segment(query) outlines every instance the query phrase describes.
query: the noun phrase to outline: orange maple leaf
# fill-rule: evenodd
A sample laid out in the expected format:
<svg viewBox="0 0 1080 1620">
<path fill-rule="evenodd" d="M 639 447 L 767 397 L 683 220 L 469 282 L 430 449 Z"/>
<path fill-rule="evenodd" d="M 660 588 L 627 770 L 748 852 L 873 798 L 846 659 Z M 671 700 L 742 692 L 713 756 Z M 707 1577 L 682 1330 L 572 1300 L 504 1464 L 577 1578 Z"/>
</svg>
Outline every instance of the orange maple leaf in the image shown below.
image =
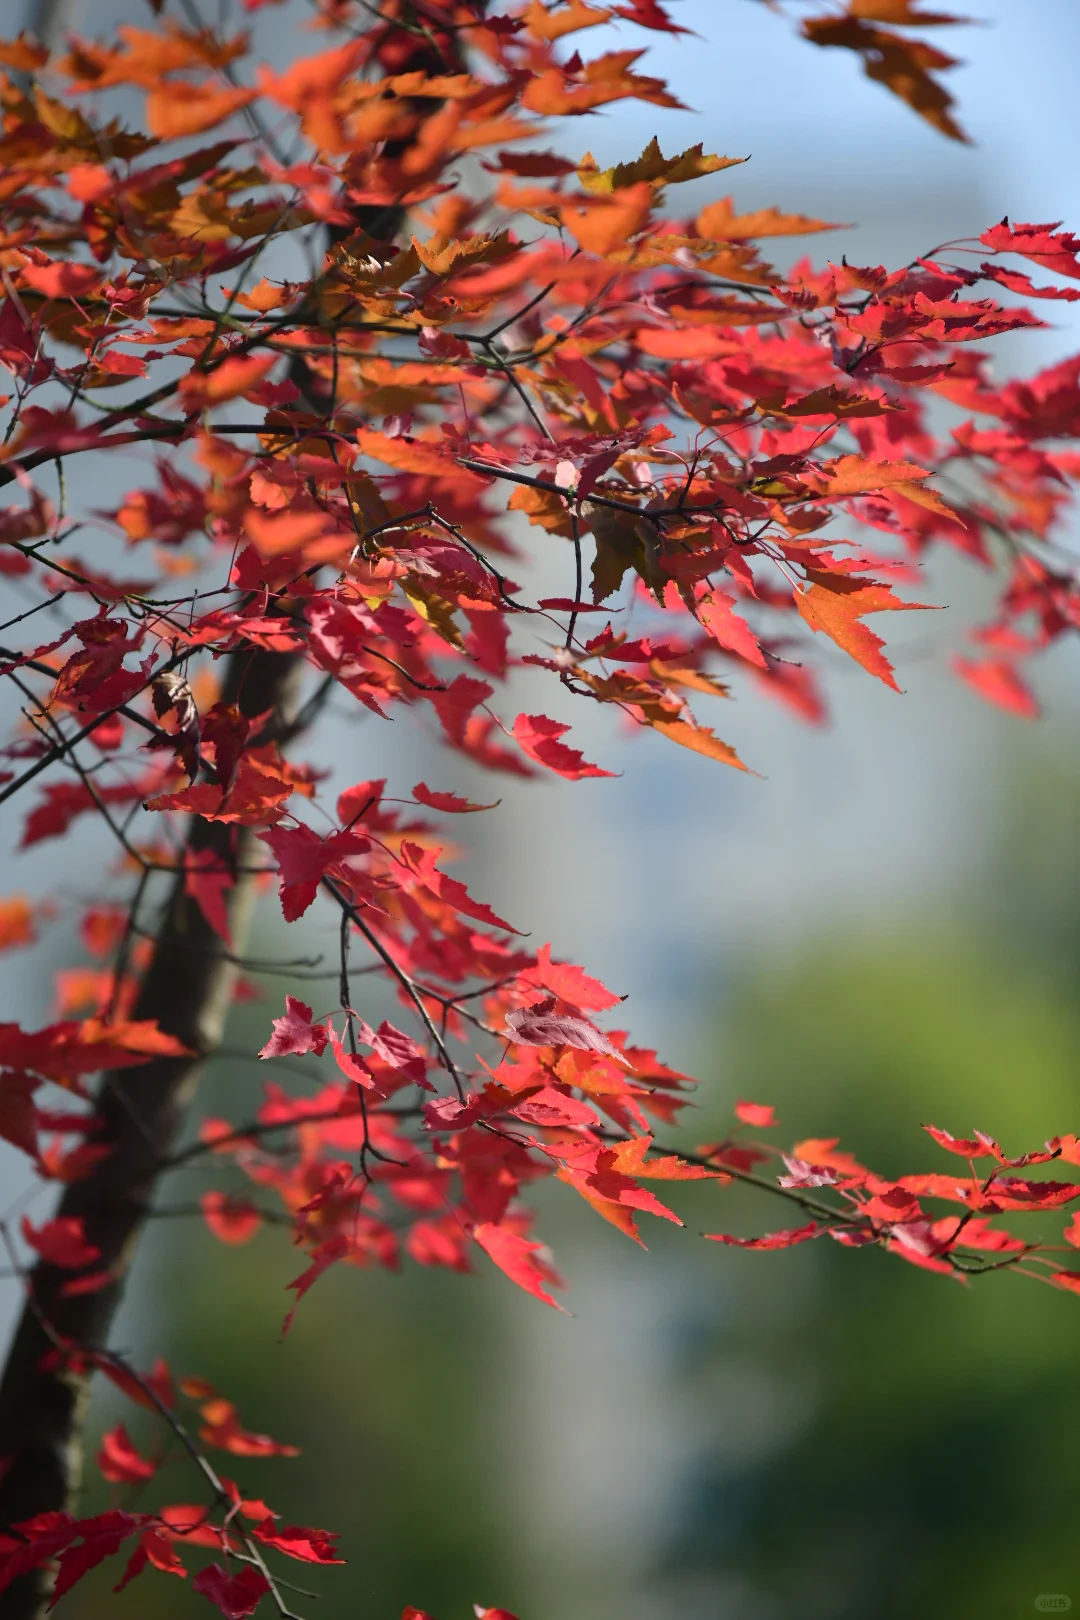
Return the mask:
<svg viewBox="0 0 1080 1620">
<path fill-rule="evenodd" d="M 922 610 L 932 605 L 906 602 L 894 597 L 890 587 L 840 575 L 827 575 L 808 570 L 811 583 L 807 589 L 795 592 L 795 603 L 800 615 L 814 632 L 823 632 L 862 666 L 893 689 L 899 691 L 892 666 L 881 652 L 884 641 L 860 621 L 865 615 L 883 611 Z"/>
<path fill-rule="evenodd" d="M 249 89 L 216 87 L 210 84 L 197 84 L 175 81 L 161 84 L 148 94 L 146 109 L 147 126 L 152 133 L 162 139 L 175 139 L 198 134 L 218 124 L 255 99 L 255 92 Z"/>
<path fill-rule="evenodd" d="M 563 223 L 585 251 L 602 258 L 623 247 L 647 225 L 655 193 L 646 180 L 633 185 L 617 190 L 603 197 L 590 198 L 584 206 L 564 207 L 562 213 Z"/>
<path fill-rule="evenodd" d="M 522 15 L 522 20 L 530 33 L 541 40 L 552 42 L 570 33 L 582 30 L 608 21 L 612 15 L 610 9 L 591 6 L 584 0 L 566 0 L 566 4 L 552 11 L 537 0 L 532 0 Z"/>
<path fill-rule="evenodd" d="M 783 214 L 773 206 L 742 215 L 735 215 L 732 197 L 728 196 L 706 206 L 697 218 L 696 227 L 701 237 L 713 240 L 747 240 L 765 237 L 809 234 L 821 231 L 844 228 L 837 224 L 798 214 Z"/>
</svg>

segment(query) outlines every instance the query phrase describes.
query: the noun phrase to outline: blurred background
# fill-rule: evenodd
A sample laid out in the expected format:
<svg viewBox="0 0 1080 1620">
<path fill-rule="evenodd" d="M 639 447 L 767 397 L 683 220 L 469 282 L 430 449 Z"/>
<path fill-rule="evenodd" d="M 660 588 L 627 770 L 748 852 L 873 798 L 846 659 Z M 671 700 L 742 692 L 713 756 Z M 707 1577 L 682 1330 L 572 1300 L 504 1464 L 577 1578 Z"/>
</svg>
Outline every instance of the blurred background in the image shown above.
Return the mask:
<svg viewBox="0 0 1080 1620">
<path fill-rule="evenodd" d="M 298 1460 L 228 1461 L 247 1494 L 262 1494 L 291 1521 L 340 1529 L 347 1568 L 298 1576 L 323 1595 L 296 1605 L 327 1620 L 394 1620 L 408 1601 L 444 1620 L 468 1620 L 474 1603 L 504 1605 L 526 1620 L 1009 1620 L 1045 1593 L 1080 1595 L 1079 1315 L 1070 1297 L 1005 1275 L 964 1288 L 881 1255 L 820 1244 L 776 1254 L 744 1254 L 697 1241 L 698 1230 L 764 1231 L 787 1220 L 753 1192 L 708 1186 L 679 1201 L 688 1231 L 653 1222 L 642 1253 L 559 1187 L 544 1194 L 542 1229 L 569 1284 L 569 1317 L 545 1309 L 486 1268 L 470 1279 L 412 1269 L 397 1277 L 337 1268 L 309 1295 L 284 1341 L 285 1285 L 302 1266 L 274 1230 L 241 1251 L 220 1248 L 197 1221 L 161 1220 L 144 1248 L 116 1342 L 146 1364 L 158 1353 L 237 1399 L 244 1422 L 303 1448 Z M 827 673 L 831 721 L 808 729 L 745 686 L 711 723 L 760 775 L 745 777 L 571 707 L 575 744 L 622 780 L 497 785 L 504 807 L 481 821 L 463 877 L 498 910 L 626 994 L 634 1036 L 703 1081 L 682 1144 L 721 1134 L 738 1095 L 776 1104 L 786 1140 L 829 1133 L 884 1171 L 942 1168 L 919 1123 L 991 1131 L 1016 1152 L 1080 1124 L 1080 874 L 1077 656 L 1066 649 L 1040 668 L 1045 719 L 1032 725 L 988 709 L 947 674 L 947 660 L 990 597 L 978 571 L 941 556 L 930 562 L 925 597 L 951 609 L 889 639 L 904 697 L 889 692 L 828 646 L 815 648 Z M 691 38 L 624 30 L 694 111 L 625 106 L 564 129 L 557 148 L 611 162 L 636 154 L 654 132 L 666 151 L 691 144 L 752 159 L 718 185 L 695 184 L 695 203 L 730 188 L 742 209 L 774 204 L 852 226 L 795 246 L 813 255 L 894 266 L 1001 219 L 1080 221 L 1080 11 L 1073 0 L 970 0 L 986 26 L 933 32 L 969 65 L 948 77 L 973 146 L 950 144 L 861 75 L 850 53 L 817 51 L 759 0 L 665 0 Z M 478 783 L 416 726 L 342 714 L 321 731 L 313 757 L 339 787 L 368 776 L 476 789 Z M 206 1085 L 206 1110 L 240 1121 L 257 1103 L 261 1078 L 250 1058 L 279 1008 L 280 981 L 264 983 L 265 1002 L 240 1007 Z M 9 860 L 19 834 L 16 816 L 4 824 L 5 890 L 92 889 L 96 833 Z M 180 1620 L 202 1609 L 188 1586 L 152 1575 L 117 1599 L 104 1578 L 73 1600 L 82 1615 Z M 32 1025 L 49 1017 L 52 969 L 73 959 L 54 932 L 36 953 L 5 958 L 2 1014 Z M 1003 374 L 1044 366 L 1078 346 L 1071 306 L 1044 305 L 1051 327 L 998 345 Z M 333 947 L 321 923 L 286 938 L 268 903 L 252 953 L 291 956 Z M 140 10 L 85 0 L 72 26 L 91 35 Z M 288 36 L 289 5 L 258 21 L 271 55 Z M 205 1185 L 194 1173 L 168 1187 L 167 1204 L 191 1202 Z M 95 1426 L 139 1420 L 103 1396 Z M 13 1196 L 23 1172 L 11 1153 L 0 1164 Z M 536 565 L 563 590 L 566 559 Z M 18 1304 L 13 1284 L 2 1285 L 6 1323 Z M 179 1467 L 173 1498 L 194 1489 Z"/>
</svg>

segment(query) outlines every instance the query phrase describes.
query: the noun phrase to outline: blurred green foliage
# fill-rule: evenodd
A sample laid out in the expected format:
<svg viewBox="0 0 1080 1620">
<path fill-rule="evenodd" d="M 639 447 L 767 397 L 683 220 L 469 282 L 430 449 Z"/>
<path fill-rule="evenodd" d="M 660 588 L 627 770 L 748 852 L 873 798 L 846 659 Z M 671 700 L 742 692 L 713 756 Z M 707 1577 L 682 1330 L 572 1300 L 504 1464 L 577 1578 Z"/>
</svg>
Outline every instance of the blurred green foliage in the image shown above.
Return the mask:
<svg viewBox="0 0 1080 1620">
<path fill-rule="evenodd" d="M 490 1274 L 478 1281 L 412 1269 L 403 1277 L 335 1270 L 305 1298 L 290 1337 L 280 1340 L 288 1282 L 304 1265 L 274 1230 L 238 1252 L 219 1248 L 197 1222 L 162 1222 L 146 1252 L 126 1330 L 134 1344 L 164 1348 L 176 1371 L 206 1376 L 237 1402 L 244 1423 L 304 1447 L 298 1461 L 224 1459 L 224 1471 L 295 1521 L 341 1530 L 346 1570 L 289 1572 L 324 1595 L 297 1608 L 335 1620 L 396 1620 L 407 1601 L 445 1620 L 469 1620 L 473 1601 L 505 1604 L 527 1620 L 1020 1620 L 1043 1592 L 1080 1596 L 1078 1302 L 1049 1287 L 1003 1273 L 964 1287 L 876 1251 L 849 1252 L 825 1240 L 781 1254 L 744 1254 L 695 1241 L 695 1230 L 757 1231 L 794 1223 L 785 1207 L 747 1188 L 684 1188 L 688 1233 L 653 1223 L 644 1257 L 557 1187 L 542 1222 L 570 1279 L 576 1319 L 556 1318 Z M 927 1120 L 961 1135 L 982 1127 L 1017 1153 L 1078 1122 L 1080 847 L 1074 835 L 1077 781 L 1042 767 L 1019 778 L 993 853 L 970 891 L 935 895 L 903 929 L 823 938 L 742 969 L 726 991 L 728 1014 L 707 1039 L 699 1073 L 720 1076 L 683 1143 L 724 1133 L 736 1095 L 777 1104 L 783 1142 L 829 1133 L 882 1172 L 948 1168 L 952 1162 L 918 1128 Z M 612 1448 L 607 1481 L 615 1501 L 631 1457 L 647 1508 L 613 1538 L 599 1468 L 579 1468 L 583 1416 L 608 1399 L 639 1450 Z M 151 1574 L 117 1600 L 102 1577 L 83 1614 L 185 1620 L 203 1607 L 185 1583 Z M 257 1098 L 258 1070 L 223 1063 L 211 1078 L 208 1106 L 238 1120 Z M 266 1009 L 241 1009 L 233 1039 L 251 1049 Z M 171 1500 L 194 1497 L 191 1471 L 179 1460 L 166 1475 Z M 193 1199 L 203 1183 L 192 1175 L 168 1197 Z M 553 1477 L 567 1500 L 544 1512 Z M 101 1422 L 130 1415 L 106 1397 Z M 1061 1216 L 1041 1229 L 1060 1242 Z"/>
<path fill-rule="evenodd" d="M 699 1460 L 685 1487 L 684 1510 L 662 1565 L 672 1585 L 741 1575 L 761 1605 L 745 1612 L 792 1620 L 1007 1620 L 1031 1613 L 1040 1593 L 1080 1593 L 1080 1551 L 1075 1532 L 1080 1466 L 1075 1439 L 1080 1410 L 1076 1363 L 1080 1326 L 1071 1300 L 1047 1286 L 1002 1274 L 963 1287 L 875 1251 L 849 1252 L 825 1242 L 786 1253 L 727 1257 L 742 1307 L 699 1345 L 690 1377 L 702 1378 L 717 1358 L 748 1363 L 778 1388 L 802 1391 L 791 1425 L 759 1462 L 735 1468 L 722 1455 Z M 1003 939 L 975 941 L 930 919 L 901 937 L 821 942 L 785 967 L 750 977 L 735 995 L 725 1063 L 745 1096 L 777 1104 L 785 1138 L 835 1133 L 863 1161 L 886 1173 L 949 1168 L 950 1162 L 916 1126 L 928 1120 L 961 1135 L 981 1126 L 1018 1153 L 1075 1124 L 1080 1019 L 1060 985 L 1043 979 Z M 752 1193 L 725 1230 L 758 1230 L 797 1223 Z M 1042 1225 L 1048 1240 L 1059 1242 L 1065 1216 Z"/>
</svg>

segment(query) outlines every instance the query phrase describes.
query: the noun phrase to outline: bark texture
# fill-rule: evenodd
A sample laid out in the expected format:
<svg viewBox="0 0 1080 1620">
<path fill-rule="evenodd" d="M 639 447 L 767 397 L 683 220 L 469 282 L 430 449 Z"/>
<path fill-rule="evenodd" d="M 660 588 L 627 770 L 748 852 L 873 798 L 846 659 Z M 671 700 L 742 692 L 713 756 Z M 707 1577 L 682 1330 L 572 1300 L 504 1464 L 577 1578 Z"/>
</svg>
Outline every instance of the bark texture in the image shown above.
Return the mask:
<svg viewBox="0 0 1080 1620">
<path fill-rule="evenodd" d="M 56 1337 L 80 1349 L 104 1349 L 157 1181 L 175 1143 L 205 1061 L 220 1042 L 237 970 L 194 902 L 184 894 L 182 879 L 169 896 L 133 1017 L 153 1020 L 196 1053 L 192 1059 L 165 1059 L 103 1076 L 94 1108 L 104 1122 L 95 1140 L 111 1149 L 91 1175 L 67 1188 L 56 1214 L 83 1218 L 86 1235 L 103 1253 L 95 1268 L 111 1270 L 115 1281 L 93 1294 L 68 1296 L 61 1290 L 72 1274 L 42 1263 L 33 1270 L 27 1302 L 0 1383 L 0 1526 L 9 1526 L 45 1511 L 77 1508 L 90 1377 L 52 1364 Z M 255 651 L 232 656 L 223 696 L 250 716 L 272 713 L 263 741 L 290 731 L 303 664 L 298 656 Z M 190 851 L 234 852 L 239 877 L 230 895 L 230 924 L 235 954 L 242 954 L 254 898 L 254 878 L 243 871 L 262 850 L 249 832 L 193 818 L 188 841 Z M 463 62 L 464 35 L 433 36 L 424 17 L 405 4 L 398 24 L 382 25 L 385 33 L 397 32 L 405 49 L 394 59 L 394 72 L 451 72 Z M 17 1579 L 0 1596 L 0 1620 L 43 1620 L 53 1576 L 46 1566 Z M 392 243 L 405 221 L 404 207 L 354 207 L 350 225 L 329 228 L 330 245 L 358 230 Z M 320 394 L 299 355 L 290 371 L 311 410 L 333 410 L 333 400 Z M 35 0 L 39 26 L 55 29 L 69 0 Z M 387 156 L 398 157 L 410 143 L 407 138 L 386 143 Z M 414 104 L 426 114 L 437 103 Z"/>
<path fill-rule="evenodd" d="M 52 1353 L 57 1339 L 86 1350 L 105 1347 L 157 1181 L 173 1148 L 205 1062 L 220 1042 L 238 969 L 184 887 L 181 874 L 166 901 L 151 960 L 132 1017 L 152 1020 L 192 1051 L 192 1058 L 159 1058 L 139 1067 L 103 1074 L 94 1104 L 103 1124 L 92 1140 L 110 1150 L 88 1177 L 67 1186 L 56 1214 L 83 1218 L 87 1238 L 102 1251 L 94 1269 L 108 1269 L 114 1280 L 94 1293 L 70 1295 L 63 1291 L 73 1274 L 41 1261 L 30 1274 L 29 1293 L 0 1383 L 0 1524 L 8 1526 L 49 1510 L 76 1510 L 81 1471 L 81 1444 L 91 1373 L 60 1366 Z M 287 730 L 294 716 L 302 664 L 295 655 L 254 651 L 233 656 L 224 697 L 250 716 L 272 712 L 263 740 Z M 187 846 L 194 853 L 208 848 L 237 865 L 236 883 L 228 898 L 234 952 L 242 953 L 255 896 L 254 867 L 262 850 L 248 829 L 193 818 Z M 44 1567 L 18 1578 L 0 1596 L 1 1620 L 34 1620 L 48 1601 L 52 1572 Z"/>
</svg>

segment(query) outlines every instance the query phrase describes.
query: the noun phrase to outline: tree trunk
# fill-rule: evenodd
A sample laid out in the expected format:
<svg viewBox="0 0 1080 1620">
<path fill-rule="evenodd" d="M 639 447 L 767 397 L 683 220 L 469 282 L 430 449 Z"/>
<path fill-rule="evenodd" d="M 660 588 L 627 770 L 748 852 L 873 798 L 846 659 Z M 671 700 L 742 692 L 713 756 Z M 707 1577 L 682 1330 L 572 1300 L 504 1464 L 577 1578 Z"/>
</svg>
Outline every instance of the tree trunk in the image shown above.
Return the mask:
<svg viewBox="0 0 1080 1620">
<path fill-rule="evenodd" d="M 56 1214 L 82 1218 L 87 1238 L 102 1251 L 94 1269 L 109 1270 L 112 1281 L 94 1293 L 65 1294 L 72 1273 L 40 1261 L 30 1276 L 28 1296 L 0 1384 L 0 1524 L 11 1525 L 45 1511 L 72 1508 L 80 1484 L 82 1434 L 92 1372 L 55 1364 L 55 1337 L 79 1349 L 104 1349 L 163 1163 L 172 1151 L 205 1062 L 220 1042 L 238 970 L 184 886 L 182 873 L 174 880 L 132 1017 L 154 1020 L 195 1054 L 188 1058 L 160 1058 L 134 1068 L 103 1075 L 93 1109 L 103 1122 L 91 1140 L 109 1150 L 88 1176 L 67 1186 Z M 303 663 L 296 655 L 254 651 L 233 655 L 224 697 L 250 716 L 272 712 L 264 736 L 279 734 L 293 718 Z M 193 818 L 187 848 L 194 852 L 209 849 L 237 866 L 236 882 L 228 897 L 233 952 L 242 954 L 255 896 L 254 866 L 260 848 L 247 828 Z M 17 1578 L 0 1596 L 1 1620 L 34 1620 L 48 1599 L 53 1575 L 46 1567 Z"/>
<path fill-rule="evenodd" d="M 70 1296 L 61 1291 L 72 1275 L 42 1262 L 33 1269 L 27 1302 L 0 1381 L 0 1527 L 73 1505 L 80 1481 L 83 1431 L 91 1373 L 53 1365 L 54 1334 L 76 1348 L 104 1349 L 157 1181 L 174 1144 L 208 1056 L 220 1042 L 237 970 L 195 903 L 185 895 L 181 877 L 170 895 L 133 1017 L 153 1020 L 195 1053 L 191 1059 L 163 1059 L 103 1076 L 94 1108 L 104 1122 L 94 1141 L 111 1148 L 90 1176 L 67 1187 L 57 1215 L 82 1217 L 86 1236 L 102 1250 L 95 1267 L 110 1270 L 114 1280 L 96 1293 Z M 272 712 L 265 739 L 289 728 L 303 666 L 301 657 L 257 651 L 232 656 L 224 696 L 251 716 Z M 254 898 L 253 857 L 259 848 L 248 829 L 237 828 L 234 845 L 229 827 L 193 818 L 187 848 L 235 854 L 238 876 L 228 900 L 234 953 L 242 954 Z M 402 26 L 408 51 L 394 71 L 461 71 L 464 35 L 451 36 L 438 44 L 417 26 L 407 5 Z M 47 1567 L 17 1578 L 0 1596 L 0 1620 L 42 1620 L 53 1580 Z M 331 245 L 359 228 L 392 242 L 404 223 L 404 207 L 354 206 L 350 225 L 329 227 Z M 56 28 L 69 0 L 35 0 L 42 27 Z M 290 374 L 307 396 L 306 367 L 298 355 Z M 399 156 L 410 143 L 407 138 L 386 143 L 387 156 Z M 476 14 L 485 13 L 488 0 L 478 0 Z"/>
</svg>

